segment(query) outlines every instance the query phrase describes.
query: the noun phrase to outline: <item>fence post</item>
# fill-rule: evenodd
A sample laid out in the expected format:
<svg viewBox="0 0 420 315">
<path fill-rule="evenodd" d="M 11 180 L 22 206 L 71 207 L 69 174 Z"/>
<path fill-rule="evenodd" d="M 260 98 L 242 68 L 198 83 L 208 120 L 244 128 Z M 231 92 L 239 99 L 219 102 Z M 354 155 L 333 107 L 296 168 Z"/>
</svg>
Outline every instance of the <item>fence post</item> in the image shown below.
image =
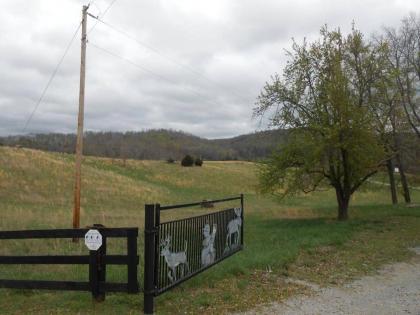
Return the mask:
<svg viewBox="0 0 420 315">
<path fill-rule="evenodd" d="M 99 290 L 98 269 L 98 252 L 96 251 L 91 250 L 90 252 L 89 250 L 89 280 L 92 296 L 95 300 L 97 300 L 99 296 Z"/>
<path fill-rule="evenodd" d="M 107 240 L 106 236 L 102 235 L 102 245 L 98 250 L 98 278 L 99 292 L 98 296 L 96 300 L 99 301 L 104 301 L 106 292 L 105 292 L 106 272 L 106 264 L 105 259 L 107 248 Z"/>
<path fill-rule="evenodd" d="M 127 236 L 127 246 L 128 264 L 127 268 L 128 272 L 127 277 L 128 275 L 127 285 L 128 283 L 128 293 L 137 293 L 139 290 L 137 275 L 137 233 L 130 231 L 129 232 Z"/>
<path fill-rule="evenodd" d="M 103 285 L 106 280 L 106 266 L 105 262 L 106 248 L 106 235 L 105 237 L 102 232 L 102 244 L 100 248 L 96 251 L 89 251 L 90 256 L 89 263 L 89 280 L 91 288 L 92 296 L 96 301 L 100 302 L 105 300 L 105 290 Z M 94 224 L 92 228 L 97 229 L 101 232 L 100 228 L 105 226 L 99 224 Z"/>
<path fill-rule="evenodd" d="M 154 275 L 155 269 L 155 235 L 156 231 L 155 216 L 155 206 L 152 204 L 146 204 L 145 207 L 145 236 L 144 243 L 145 241 L 144 250 L 144 314 L 154 314 L 154 305 L 155 283 Z"/>
</svg>

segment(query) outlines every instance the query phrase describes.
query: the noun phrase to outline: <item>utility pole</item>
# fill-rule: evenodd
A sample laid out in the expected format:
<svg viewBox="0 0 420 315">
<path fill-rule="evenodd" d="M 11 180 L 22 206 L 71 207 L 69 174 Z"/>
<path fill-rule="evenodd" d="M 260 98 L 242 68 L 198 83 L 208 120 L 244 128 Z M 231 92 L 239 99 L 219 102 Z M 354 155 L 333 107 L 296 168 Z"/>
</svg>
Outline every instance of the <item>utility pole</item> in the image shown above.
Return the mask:
<svg viewBox="0 0 420 315">
<path fill-rule="evenodd" d="M 85 76 L 86 54 L 87 34 L 86 36 L 87 24 L 87 11 L 89 7 L 85 5 L 82 11 L 82 26 L 81 49 L 80 79 L 79 98 L 79 111 L 78 115 L 77 138 L 76 148 L 75 167 L 75 181 L 74 198 L 73 221 L 73 228 L 80 228 L 80 211 L 81 189 L 81 169 L 83 150 L 83 133 L 84 111 L 85 87 Z"/>
</svg>

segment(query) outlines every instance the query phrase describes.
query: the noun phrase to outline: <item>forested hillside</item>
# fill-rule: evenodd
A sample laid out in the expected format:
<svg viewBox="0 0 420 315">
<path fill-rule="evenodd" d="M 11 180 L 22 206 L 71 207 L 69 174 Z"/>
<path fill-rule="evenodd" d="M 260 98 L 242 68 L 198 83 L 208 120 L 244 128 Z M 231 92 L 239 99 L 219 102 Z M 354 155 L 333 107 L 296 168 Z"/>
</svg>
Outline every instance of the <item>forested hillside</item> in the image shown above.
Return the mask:
<svg viewBox="0 0 420 315">
<path fill-rule="evenodd" d="M 211 140 L 178 131 L 160 129 L 137 132 L 86 132 L 84 139 L 84 154 L 89 155 L 116 158 L 147 159 L 159 160 L 172 158 L 178 160 L 186 154 L 190 154 L 208 160 L 255 160 L 266 157 L 283 141 L 286 135 L 286 131 L 278 130 L 264 131 L 232 138 Z M 76 138 L 74 134 L 39 134 L 24 136 L 13 136 L 0 138 L 0 143 L 10 146 L 19 146 L 50 151 L 70 153 L 74 153 Z"/>
</svg>

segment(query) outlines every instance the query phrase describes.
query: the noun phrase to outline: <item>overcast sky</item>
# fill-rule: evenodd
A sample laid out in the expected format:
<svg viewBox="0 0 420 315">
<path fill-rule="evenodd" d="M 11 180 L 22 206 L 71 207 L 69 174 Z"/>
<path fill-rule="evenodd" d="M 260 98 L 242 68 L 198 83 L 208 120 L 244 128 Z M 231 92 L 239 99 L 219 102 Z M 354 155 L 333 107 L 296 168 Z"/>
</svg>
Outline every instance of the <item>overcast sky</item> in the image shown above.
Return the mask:
<svg viewBox="0 0 420 315">
<path fill-rule="evenodd" d="M 382 26 L 397 26 L 402 17 L 419 9 L 417 0 L 295 0 L 291 1 L 273 0 L 116 0 L 108 12 L 103 14 L 113 0 L 95 0 L 88 11 L 95 16 L 103 16 L 103 20 L 114 28 L 99 23 L 93 28 L 96 20 L 88 18 L 88 37 L 86 83 L 85 131 L 135 131 L 156 128 L 170 128 L 209 138 L 229 137 L 258 130 L 258 121 L 252 120 L 252 109 L 259 91 L 273 73 L 280 73 L 285 62 L 284 49 L 290 48 L 292 37 L 299 41 L 305 37 L 311 39 L 317 37 L 320 27 L 326 23 L 332 28 L 339 27 L 346 33 L 354 20 L 357 27 L 367 34 L 380 30 Z M 1 0 L 0 21 L 0 136 L 21 133 L 53 71 L 80 22 L 82 5 L 88 1 L 70 0 Z M 78 102 L 80 52 L 80 34 L 78 34 L 55 78 L 24 133 L 57 132 L 74 133 L 76 129 Z"/>
</svg>

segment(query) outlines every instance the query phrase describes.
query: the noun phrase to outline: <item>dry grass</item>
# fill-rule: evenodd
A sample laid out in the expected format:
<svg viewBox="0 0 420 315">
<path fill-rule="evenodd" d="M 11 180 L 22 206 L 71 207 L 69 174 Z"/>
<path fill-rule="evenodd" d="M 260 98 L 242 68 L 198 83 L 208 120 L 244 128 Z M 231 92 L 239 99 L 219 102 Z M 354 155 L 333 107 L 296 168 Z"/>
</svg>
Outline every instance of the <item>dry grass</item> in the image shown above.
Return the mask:
<svg viewBox="0 0 420 315">
<path fill-rule="evenodd" d="M 335 222 L 335 195 L 329 191 L 307 195 L 297 196 L 279 203 L 273 198 L 259 195 L 255 192 L 256 168 L 253 163 L 236 161 L 228 162 L 205 162 L 203 167 L 186 168 L 160 161 L 147 161 L 123 160 L 88 157 L 83 162 L 82 226 L 100 223 L 109 226 L 143 226 L 145 203 L 174 204 L 218 198 L 245 193 L 246 250 L 188 282 L 180 287 L 158 298 L 158 309 L 161 314 L 190 313 L 214 314 L 251 308 L 254 305 L 284 298 L 306 289 L 283 282 L 286 275 L 326 284 L 343 282 L 373 270 L 379 265 L 389 261 L 405 259 L 410 256 L 405 248 L 420 241 L 418 232 L 420 228 L 419 207 L 408 208 L 386 206 L 389 197 L 387 188 L 370 187 L 356 194 L 353 198 L 350 213 L 352 220 L 346 223 Z M 0 230 L 39 228 L 59 228 L 71 226 L 72 213 L 74 160 L 73 155 L 0 147 Z M 128 296 L 124 294 L 109 294 L 105 303 L 92 305 L 89 294 L 69 292 L 48 292 L 1 290 L 0 309 L 5 314 L 135 314 L 142 307 L 140 295 Z M 21 254 L 62 254 L 87 252 L 83 244 L 75 244 L 66 240 L 1 241 L 0 255 Z M 78 266 L 38 266 L 32 267 L 8 266 L 0 270 L 0 278 L 75 279 L 86 279 L 86 269 Z M 213 210 L 194 208 L 166 213 L 163 220 L 199 214 L 219 209 Z M 109 280 L 120 281 L 125 277 L 125 269 L 110 267 Z M 119 253 L 125 250 L 123 242 L 109 242 L 110 253 Z M 413 202 L 420 202 L 420 191 L 413 193 Z M 139 236 L 139 254 L 142 255 L 143 239 Z"/>
</svg>

